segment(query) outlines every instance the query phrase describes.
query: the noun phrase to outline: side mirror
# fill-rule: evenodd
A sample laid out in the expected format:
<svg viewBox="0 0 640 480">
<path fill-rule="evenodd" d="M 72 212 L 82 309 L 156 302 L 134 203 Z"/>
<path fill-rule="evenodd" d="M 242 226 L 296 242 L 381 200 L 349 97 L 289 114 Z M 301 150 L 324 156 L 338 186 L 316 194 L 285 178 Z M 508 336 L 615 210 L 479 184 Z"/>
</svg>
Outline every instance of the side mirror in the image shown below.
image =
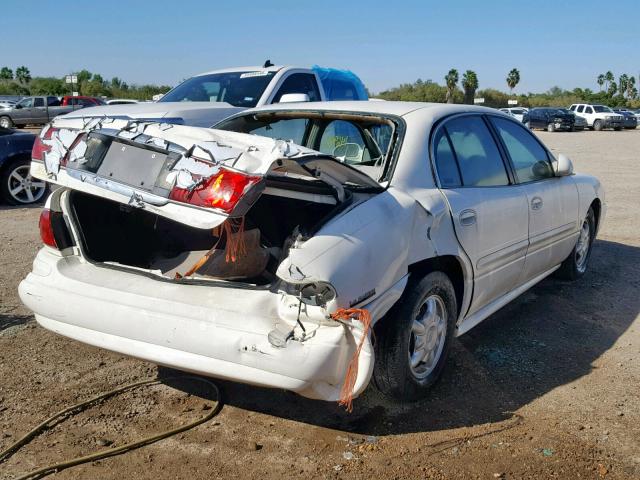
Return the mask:
<svg viewBox="0 0 640 480">
<path fill-rule="evenodd" d="M 557 158 L 553 163 L 554 168 L 556 176 L 568 176 L 573 174 L 573 165 L 571 161 L 567 156 L 563 154 L 559 154 Z"/>
<path fill-rule="evenodd" d="M 22 105 L 20 104 L 16 104 L 13 108 L 17 109 L 21 109 L 22 107 Z"/>
<path fill-rule="evenodd" d="M 279 103 L 284 103 L 305 102 L 309 102 L 310 100 L 309 96 L 307 94 L 299 93 L 292 93 L 290 94 L 285 94 L 280 98 Z"/>
</svg>

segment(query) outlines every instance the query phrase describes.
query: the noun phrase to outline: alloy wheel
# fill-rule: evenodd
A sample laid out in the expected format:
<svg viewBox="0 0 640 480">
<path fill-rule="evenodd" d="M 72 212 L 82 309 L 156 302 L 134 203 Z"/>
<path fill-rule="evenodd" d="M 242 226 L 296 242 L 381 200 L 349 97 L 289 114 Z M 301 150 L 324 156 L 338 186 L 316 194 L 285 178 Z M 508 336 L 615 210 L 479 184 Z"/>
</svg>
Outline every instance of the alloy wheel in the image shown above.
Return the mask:
<svg viewBox="0 0 640 480">
<path fill-rule="evenodd" d="M 447 327 L 447 312 L 443 299 L 438 295 L 430 295 L 425 300 L 420 308 L 416 317 L 413 321 L 409 342 L 409 364 L 411 372 L 417 379 L 421 380 L 427 377 L 435 368 L 442 354 L 445 342 Z"/>
<path fill-rule="evenodd" d="M 39 201 L 44 195 L 46 188 L 46 184 L 44 181 L 35 179 L 31 176 L 29 169 L 29 165 L 17 165 L 10 173 L 7 180 L 8 184 L 8 191 L 11 196 L 17 203 L 28 204 Z"/>
</svg>

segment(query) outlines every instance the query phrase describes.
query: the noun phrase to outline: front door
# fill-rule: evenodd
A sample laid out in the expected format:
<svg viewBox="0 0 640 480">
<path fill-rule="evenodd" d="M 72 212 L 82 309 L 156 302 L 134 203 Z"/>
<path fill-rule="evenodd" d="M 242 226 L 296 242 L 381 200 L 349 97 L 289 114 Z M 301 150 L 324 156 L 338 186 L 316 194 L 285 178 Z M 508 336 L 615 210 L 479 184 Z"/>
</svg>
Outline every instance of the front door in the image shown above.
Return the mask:
<svg viewBox="0 0 640 480">
<path fill-rule="evenodd" d="M 467 314 L 471 314 L 517 286 L 521 280 L 528 243 L 528 206 L 525 188 L 513 184 L 507 172 L 503 158 L 484 118 L 480 115 L 457 116 L 445 123 L 438 131 L 434 140 L 435 163 L 441 189 L 448 202 L 456 234 L 460 243 L 474 266 L 474 289 L 472 303 Z"/>
<path fill-rule="evenodd" d="M 513 166 L 516 183 L 525 188 L 529 214 L 529 244 L 524 271 L 524 281 L 529 280 L 562 262 L 570 253 L 575 243 L 578 232 L 578 191 L 572 177 L 555 177 L 548 152 L 530 131 L 515 123 L 498 117 L 490 117 L 493 123 Z"/>
</svg>

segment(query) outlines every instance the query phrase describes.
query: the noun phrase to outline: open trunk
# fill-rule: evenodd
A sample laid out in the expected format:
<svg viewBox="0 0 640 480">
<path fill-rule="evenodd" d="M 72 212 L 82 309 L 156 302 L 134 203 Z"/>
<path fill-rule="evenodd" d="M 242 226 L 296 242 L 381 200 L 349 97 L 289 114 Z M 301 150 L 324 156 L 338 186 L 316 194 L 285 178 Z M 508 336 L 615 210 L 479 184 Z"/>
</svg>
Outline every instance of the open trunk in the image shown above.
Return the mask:
<svg viewBox="0 0 640 480">
<path fill-rule="evenodd" d="M 195 228 L 150 212 L 86 193 L 74 191 L 70 195 L 70 204 L 74 221 L 80 234 L 84 255 L 92 262 L 143 269 L 169 279 L 180 278 L 186 274 L 195 279 L 212 279 L 243 282 L 258 285 L 267 285 L 274 279 L 277 267 L 286 256 L 289 247 L 295 239 L 311 236 L 316 229 L 338 213 L 344 205 L 323 201 L 331 192 L 330 188 L 319 188 L 315 195 L 321 202 L 300 198 L 287 198 L 268 191 L 280 192 L 277 188 L 268 187 L 245 216 L 244 220 L 236 219 L 226 220 L 234 226 L 229 231 L 223 228 L 205 229 Z M 231 259 L 229 237 L 236 248 L 235 255 Z M 207 255 L 211 255 L 196 270 L 190 273 Z M 308 195 L 300 192 L 301 197 Z"/>
</svg>

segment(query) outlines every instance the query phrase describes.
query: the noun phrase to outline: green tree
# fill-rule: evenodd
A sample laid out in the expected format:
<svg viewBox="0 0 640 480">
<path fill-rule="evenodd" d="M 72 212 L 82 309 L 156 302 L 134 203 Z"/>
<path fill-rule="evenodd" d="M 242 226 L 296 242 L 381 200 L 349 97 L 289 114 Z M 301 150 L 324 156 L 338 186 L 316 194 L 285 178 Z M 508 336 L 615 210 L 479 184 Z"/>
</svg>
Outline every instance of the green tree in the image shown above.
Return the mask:
<svg viewBox="0 0 640 480">
<path fill-rule="evenodd" d="M 620 95 L 620 96 L 624 96 L 626 94 L 627 90 L 627 84 L 629 80 L 629 78 L 627 74 L 621 74 L 619 77 L 619 84 L 618 91 Z"/>
<path fill-rule="evenodd" d="M 27 84 L 31 79 L 31 75 L 29 69 L 25 66 L 21 66 L 16 69 L 15 79 L 16 78 L 20 84 Z"/>
<path fill-rule="evenodd" d="M 474 104 L 474 99 L 475 93 L 478 88 L 478 80 L 477 76 L 475 72 L 468 69 L 462 76 L 462 85 L 464 93 L 464 103 L 469 104 Z"/>
<path fill-rule="evenodd" d="M 631 99 L 635 99 L 637 95 L 637 90 L 635 86 L 636 81 L 634 76 L 630 76 L 627 81 L 626 88 L 626 90 L 627 98 L 631 100 Z"/>
<path fill-rule="evenodd" d="M 122 80 L 117 77 L 113 77 L 111 80 L 111 87 L 114 88 L 121 88 L 122 84 Z"/>
<path fill-rule="evenodd" d="M 615 82 L 615 78 L 612 72 L 611 71 L 607 71 L 604 76 L 605 82 L 605 91 L 609 92 L 611 83 Z"/>
<path fill-rule="evenodd" d="M 456 86 L 459 80 L 459 75 L 457 70 L 452 68 L 447 74 L 444 78 L 447 87 L 446 100 L 447 103 L 454 103 L 454 95 L 456 88 Z"/>
<path fill-rule="evenodd" d="M 33 95 L 63 95 L 68 93 L 68 89 L 63 80 L 53 77 L 36 77 L 31 80 L 29 87 L 30 93 Z"/>
<path fill-rule="evenodd" d="M 600 89 L 601 92 L 602 90 L 602 88 L 605 82 L 605 75 L 603 74 L 599 74 L 597 78 L 597 84 L 599 85 Z"/>
<path fill-rule="evenodd" d="M 13 70 L 5 66 L 0 69 L 0 80 L 13 80 Z"/>
<path fill-rule="evenodd" d="M 77 76 L 78 84 L 89 81 L 92 77 L 92 73 L 85 69 L 81 70 L 75 74 Z"/>
<path fill-rule="evenodd" d="M 507 84 L 510 89 L 511 93 L 513 93 L 513 89 L 516 87 L 520 80 L 520 74 L 518 70 L 519 69 L 513 68 L 508 74 L 506 81 Z"/>
<path fill-rule="evenodd" d="M 614 80 L 610 82 L 609 87 L 607 93 L 610 96 L 608 97 L 612 97 L 616 94 L 618 87 L 617 89 L 617 85 L 614 78 Z"/>
</svg>

